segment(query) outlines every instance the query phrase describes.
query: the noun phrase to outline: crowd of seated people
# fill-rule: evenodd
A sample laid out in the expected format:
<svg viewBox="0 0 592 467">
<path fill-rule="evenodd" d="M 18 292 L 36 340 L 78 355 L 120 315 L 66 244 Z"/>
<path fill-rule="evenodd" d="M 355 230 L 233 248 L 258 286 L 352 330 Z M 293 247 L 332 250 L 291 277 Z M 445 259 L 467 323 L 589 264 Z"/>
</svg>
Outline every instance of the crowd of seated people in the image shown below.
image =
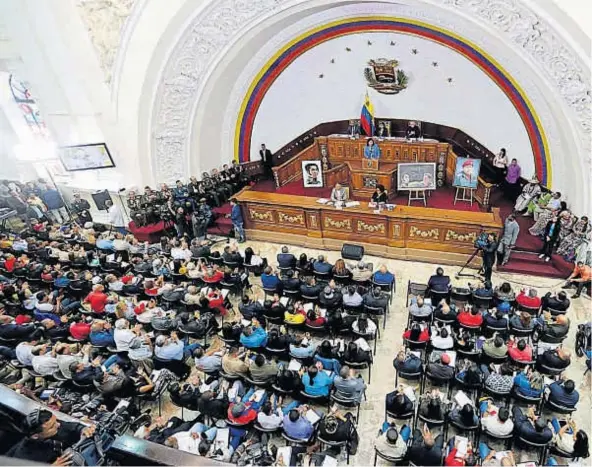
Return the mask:
<svg viewBox="0 0 592 467">
<path fill-rule="evenodd" d="M 75 226 L 51 231 L 51 242 L 33 231 L 3 237 L 0 265 L 0 359 L 3 363 L 0 380 L 15 389 L 37 396 L 49 385 L 83 393 L 100 394 L 111 408 L 122 398 L 158 400 L 167 390 L 174 405 L 201 412 L 191 423 L 175 418 L 147 422 L 137 434 L 142 438 L 213 459 L 242 463 L 250 454 L 254 437 L 261 443 L 268 442 L 252 429 L 256 423 L 268 429 L 275 428 L 292 438 L 318 443 L 317 438 L 347 442 L 343 449 L 334 449 L 326 455 L 336 456 L 344 451 L 354 454 L 357 446 L 356 416 L 333 409 L 325 413 L 326 402 L 318 403 L 319 399 L 350 400 L 354 407 L 362 403 L 369 378 L 361 377 L 374 360 L 369 341 L 378 339 L 378 318 L 387 314 L 396 276 L 383 265 L 378 268 L 361 280 L 354 280 L 354 267 L 339 259 L 333 266 L 323 256 L 311 261 L 301 255 L 297 260 L 285 246 L 277 259 L 278 270 L 248 248 L 242 253 L 233 242 L 217 252 L 204 242 L 164 238 L 155 245 L 140 244 L 131 236 Z M 212 442 L 221 423 L 232 427 L 227 446 L 215 450 Z M 262 289 L 251 287 L 252 276 L 261 273 Z M 260 271 L 245 268 L 245 263 L 262 267 Z"/>
<path fill-rule="evenodd" d="M 467 294 L 455 294 L 449 279 L 440 267 L 423 288 L 418 284 L 409 285 L 407 326 L 402 336 L 404 346 L 396 353 L 393 363 L 396 373 L 396 389 L 385 397 L 385 421 L 375 442 L 376 456 L 392 462 L 452 466 L 475 465 L 516 465 L 517 449 L 522 449 L 524 459 L 545 459 L 546 465 L 560 465 L 565 462 L 557 459 L 589 458 L 587 433 L 576 426 L 567 414 L 578 409 L 580 398 L 575 381 L 566 377 L 565 370 L 572 361 L 571 353 L 564 345 L 570 326 L 570 302 L 564 291 L 549 293 L 540 298 L 536 288 L 522 289 L 516 294 L 508 282 L 495 287 L 491 282 L 469 285 Z M 496 446 L 507 442 L 512 437 L 514 452 Z M 474 446 L 470 442 L 478 430 L 480 442 Z M 454 430 L 455 435 L 443 438 Z"/>
</svg>

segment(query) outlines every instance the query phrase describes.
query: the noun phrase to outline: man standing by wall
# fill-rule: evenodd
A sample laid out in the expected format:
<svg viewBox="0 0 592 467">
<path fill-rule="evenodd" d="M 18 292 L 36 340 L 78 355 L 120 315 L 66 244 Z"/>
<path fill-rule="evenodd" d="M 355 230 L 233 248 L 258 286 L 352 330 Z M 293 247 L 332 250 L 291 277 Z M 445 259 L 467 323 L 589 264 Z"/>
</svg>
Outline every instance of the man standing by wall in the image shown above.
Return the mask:
<svg viewBox="0 0 592 467">
<path fill-rule="evenodd" d="M 124 216 L 119 206 L 113 204 L 112 200 L 106 200 L 104 205 L 108 208 L 109 218 L 109 222 L 113 227 L 116 231 L 124 235 L 127 233 Z"/>
<path fill-rule="evenodd" d="M 272 173 L 273 157 L 271 151 L 267 149 L 265 144 L 261 144 L 261 148 L 259 152 L 264 169 L 265 178 L 272 178 Z"/>
<path fill-rule="evenodd" d="M 506 219 L 504 225 L 504 230 L 497 249 L 498 257 L 498 265 L 505 266 L 508 262 L 510 257 L 511 251 L 515 246 L 516 241 L 519 234 L 520 228 L 515 218 L 514 214 L 510 214 Z"/>
<path fill-rule="evenodd" d="M 238 204 L 236 199 L 232 198 L 230 201 L 231 207 L 231 211 L 230 216 L 235 232 L 235 234 L 239 242 L 242 243 L 246 241 L 244 229 L 243 225 L 244 223 L 240 206 Z"/>
</svg>

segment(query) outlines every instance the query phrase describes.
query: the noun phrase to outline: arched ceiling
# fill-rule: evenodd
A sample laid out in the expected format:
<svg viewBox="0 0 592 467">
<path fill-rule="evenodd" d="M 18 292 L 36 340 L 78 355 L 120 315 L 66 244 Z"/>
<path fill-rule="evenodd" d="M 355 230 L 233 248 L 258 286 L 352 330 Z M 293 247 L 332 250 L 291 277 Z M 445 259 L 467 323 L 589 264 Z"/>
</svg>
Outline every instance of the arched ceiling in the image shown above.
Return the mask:
<svg viewBox="0 0 592 467">
<path fill-rule="evenodd" d="M 214 165 L 209 158 L 226 159 L 235 155 L 229 152 L 236 125 L 232 113 L 238 99 L 236 90 L 251 83 L 238 83 L 255 53 L 291 26 L 331 11 L 342 18 L 350 8 L 357 15 L 383 13 L 417 19 L 464 34 L 512 71 L 514 77 L 534 98 L 534 105 L 548 134 L 553 154 L 569 153 L 572 159 L 563 158 L 563 168 L 554 168 L 559 184 L 573 170 L 583 175 L 577 184 L 588 195 L 590 124 L 590 70 L 586 61 L 589 50 L 581 37 L 566 36 L 566 30 L 574 21 L 558 13 L 556 5 L 550 0 L 539 2 L 527 0 L 411 0 L 394 1 L 298 0 L 173 0 L 159 16 L 149 10 L 156 7 L 149 2 L 132 11 L 133 27 L 120 49 L 114 79 L 118 83 L 115 96 L 119 113 L 136 112 L 135 121 L 138 139 L 133 150 L 149 163 L 146 175 L 154 181 L 172 179 Z M 150 54 L 138 48 L 144 45 L 134 34 L 153 32 L 148 21 L 162 20 L 158 26 L 158 40 Z M 131 84 L 138 85 L 138 74 L 143 74 L 140 92 L 135 92 L 137 102 L 132 102 L 126 94 Z M 135 56 L 136 50 L 143 55 L 143 63 L 135 59 L 133 73 L 124 64 Z"/>
</svg>

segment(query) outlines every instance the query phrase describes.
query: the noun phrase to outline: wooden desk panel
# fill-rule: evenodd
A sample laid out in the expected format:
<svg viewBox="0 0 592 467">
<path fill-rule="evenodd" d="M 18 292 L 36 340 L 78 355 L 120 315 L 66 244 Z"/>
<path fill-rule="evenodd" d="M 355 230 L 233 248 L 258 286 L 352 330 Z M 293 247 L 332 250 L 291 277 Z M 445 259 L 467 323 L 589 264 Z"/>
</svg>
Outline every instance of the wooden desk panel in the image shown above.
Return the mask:
<svg viewBox="0 0 592 467">
<path fill-rule="evenodd" d="M 497 208 L 492 213 L 443 210 L 420 207 L 397 206 L 394 210 L 375 213 L 364 202 L 359 207 L 340 210 L 317 203 L 314 198 L 253 191 L 246 188 L 236 196 L 242 207 L 247 236 L 252 239 L 296 244 L 319 248 L 340 248 L 343 242 L 363 244 L 369 253 L 393 258 L 421 260 L 441 263 L 462 265 L 474 250 L 473 244 L 481 231 L 500 233 L 502 229 L 502 221 Z"/>
</svg>

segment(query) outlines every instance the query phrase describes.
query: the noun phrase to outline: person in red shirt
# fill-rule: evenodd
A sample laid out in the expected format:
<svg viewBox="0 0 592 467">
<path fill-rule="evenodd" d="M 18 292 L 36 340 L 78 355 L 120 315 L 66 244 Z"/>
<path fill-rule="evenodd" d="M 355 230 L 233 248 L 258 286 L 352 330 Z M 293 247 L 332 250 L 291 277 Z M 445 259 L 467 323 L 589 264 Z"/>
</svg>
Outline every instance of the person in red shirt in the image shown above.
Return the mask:
<svg viewBox="0 0 592 467">
<path fill-rule="evenodd" d="M 516 302 L 520 305 L 531 308 L 540 308 L 541 304 L 541 298 L 537 296 L 537 291 L 531 288 L 526 295 L 524 288 L 516 298 Z"/>
<path fill-rule="evenodd" d="M 208 268 L 204 267 L 203 269 L 204 273 L 203 280 L 206 283 L 216 283 L 220 282 L 223 278 L 224 274 L 221 270 L 212 268 L 210 265 Z"/>
<path fill-rule="evenodd" d="M 459 313 L 457 317 L 459 323 L 463 325 L 472 327 L 481 326 L 483 321 L 483 317 L 479 310 L 475 306 L 468 311 L 466 307 L 462 312 Z"/>
<path fill-rule="evenodd" d="M 466 454 L 463 455 L 459 454 L 458 449 L 459 441 L 456 439 L 454 445 L 445 459 L 444 466 L 472 466 L 476 465 L 476 461 L 474 456 L 472 450 L 470 443 L 468 445 Z"/>
<path fill-rule="evenodd" d="M 76 317 L 73 322 L 70 326 L 69 330 L 72 337 L 77 340 L 84 340 L 88 339 L 88 337 L 91 331 L 91 324 L 82 321 L 81 317 Z"/>
<path fill-rule="evenodd" d="M 4 265 L 5 268 L 7 272 L 13 272 L 16 262 L 16 258 L 13 254 L 9 254 L 5 260 Z"/>
<path fill-rule="evenodd" d="M 228 415 L 228 420 L 232 423 L 240 425 L 244 425 L 253 422 L 257 417 L 258 411 L 253 408 L 251 402 L 245 403 L 241 402 L 230 404 L 227 415 Z"/>
<path fill-rule="evenodd" d="M 507 346 L 508 350 L 508 354 L 512 360 L 519 362 L 529 362 L 533 361 L 533 351 L 532 347 L 528 346 L 524 339 L 520 339 L 517 343 L 512 340 L 508 341 Z"/>
<path fill-rule="evenodd" d="M 32 318 L 30 316 L 22 314 L 20 314 L 15 317 L 14 322 L 19 325 L 26 324 L 32 322 Z"/>
<path fill-rule="evenodd" d="M 211 288 L 213 289 L 208 293 L 207 298 L 207 306 L 208 308 L 217 310 L 222 316 L 226 316 L 228 312 L 224 305 L 224 298 L 221 292 L 215 288 Z M 206 305 L 205 301 L 202 305 Z"/>
<path fill-rule="evenodd" d="M 108 300 L 108 296 L 104 292 L 104 288 L 102 284 L 98 284 L 93 287 L 92 292 L 88 294 L 82 303 L 89 303 L 93 312 L 100 314 L 104 313 L 105 307 Z"/>
<path fill-rule="evenodd" d="M 410 329 L 406 330 L 403 335 L 403 338 L 415 342 L 427 342 L 430 338 L 429 330 L 427 326 L 422 329 L 421 325 L 417 322 L 413 322 Z"/>
</svg>

